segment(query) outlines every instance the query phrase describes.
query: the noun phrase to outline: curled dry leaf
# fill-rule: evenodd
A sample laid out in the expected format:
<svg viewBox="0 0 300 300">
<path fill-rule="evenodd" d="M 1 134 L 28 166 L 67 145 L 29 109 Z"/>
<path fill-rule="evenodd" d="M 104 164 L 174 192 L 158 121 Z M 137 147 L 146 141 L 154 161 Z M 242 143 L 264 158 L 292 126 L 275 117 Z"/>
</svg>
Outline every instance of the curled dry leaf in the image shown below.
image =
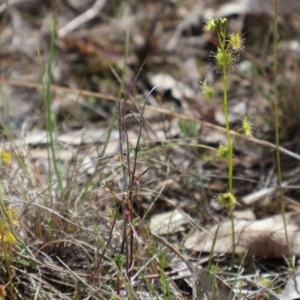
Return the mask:
<svg viewBox="0 0 300 300">
<path fill-rule="evenodd" d="M 281 215 L 277 215 L 272 217 L 257 221 L 251 221 L 241 220 L 235 221 L 235 231 L 236 245 L 235 249 L 236 253 L 243 254 L 248 251 L 248 254 L 263 257 L 277 257 L 288 256 L 288 250 L 286 242 L 285 232 L 283 220 Z M 206 232 L 197 231 L 186 241 L 185 246 L 188 250 L 210 252 L 212 247 L 213 237 L 216 231 L 217 226 L 214 226 Z M 299 256 L 300 254 L 300 233 L 299 229 L 300 225 L 300 213 L 286 213 L 286 222 L 289 241 L 292 254 Z M 221 253 L 232 253 L 232 246 L 231 223 L 227 221 L 221 225 L 215 245 L 214 252 Z"/>
</svg>

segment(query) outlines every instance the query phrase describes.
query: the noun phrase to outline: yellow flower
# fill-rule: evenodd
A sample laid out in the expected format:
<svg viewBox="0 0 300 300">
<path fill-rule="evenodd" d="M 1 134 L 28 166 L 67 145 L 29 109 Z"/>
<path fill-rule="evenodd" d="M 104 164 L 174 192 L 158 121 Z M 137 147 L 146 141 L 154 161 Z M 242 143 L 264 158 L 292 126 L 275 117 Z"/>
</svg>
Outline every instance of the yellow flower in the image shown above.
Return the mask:
<svg viewBox="0 0 300 300">
<path fill-rule="evenodd" d="M 1 161 L 6 165 L 10 165 L 12 161 L 12 157 L 11 152 L 3 149 L 1 149 L 0 158 L 1 156 Z"/>
<path fill-rule="evenodd" d="M 6 243 L 11 244 L 15 242 L 16 241 L 14 235 L 10 232 L 5 232 L 3 236 L 3 241 Z"/>
</svg>

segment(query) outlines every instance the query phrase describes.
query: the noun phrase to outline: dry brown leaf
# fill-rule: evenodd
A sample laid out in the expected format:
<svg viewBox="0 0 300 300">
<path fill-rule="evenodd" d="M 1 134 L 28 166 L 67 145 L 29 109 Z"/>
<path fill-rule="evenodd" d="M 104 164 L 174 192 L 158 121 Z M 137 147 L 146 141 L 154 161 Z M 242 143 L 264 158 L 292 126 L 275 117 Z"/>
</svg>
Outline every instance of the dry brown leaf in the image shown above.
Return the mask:
<svg viewBox="0 0 300 300">
<path fill-rule="evenodd" d="M 286 244 L 285 232 L 282 217 L 280 214 L 266 219 L 257 221 L 251 221 L 241 220 L 235 221 L 235 233 L 236 245 L 235 249 L 236 253 L 242 254 L 248 252 L 248 254 L 263 257 L 277 257 L 288 256 L 288 250 Z M 210 252 L 212 247 L 213 237 L 216 231 L 217 226 L 213 226 L 207 233 L 203 232 L 197 231 L 186 241 L 185 246 L 188 250 Z M 300 256 L 300 233 L 299 229 L 300 223 L 300 213 L 286 213 L 286 220 L 288 236 L 292 254 Z M 221 224 L 215 246 L 214 252 L 221 253 L 232 253 L 231 221 L 226 221 L 225 223 Z"/>
</svg>

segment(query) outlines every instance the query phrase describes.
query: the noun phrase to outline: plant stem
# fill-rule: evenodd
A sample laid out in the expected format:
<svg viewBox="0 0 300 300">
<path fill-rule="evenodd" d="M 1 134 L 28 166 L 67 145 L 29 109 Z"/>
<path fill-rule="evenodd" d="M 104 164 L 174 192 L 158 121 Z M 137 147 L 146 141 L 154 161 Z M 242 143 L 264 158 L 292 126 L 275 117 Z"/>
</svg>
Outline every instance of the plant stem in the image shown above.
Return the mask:
<svg viewBox="0 0 300 300">
<path fill-rule="evenodd" d="M 12 300 L 14 299 L 13 284 L 12 280 L 11 265 L 10 267 L 11 263 L 10 258 L 8 254 L 7 247 L 4 240 L 4 234 L 5 234 L 3 229 L 1 228 L 0 232 L 1 238 L 1 246 L 3 253 L 3 255 L 6 267 L 7 275 L 8 273 L 9 289 L 10 295 Z"/>
<path fill-rule="evenodd" d="M 281 213 L 283 221 L 287 246 L 288 254 L 292 263 L 292 255 L 289 240 L 285 215 L 285 210 L 283 194 L 282 185 L 281 168 L 281 164 L 279 147 L 280 143 L 279 138 L 279 122 L 278 117 L 279 113 L 278 106 L 277 78 L 278 53 L 277 52 L 278 24 L 277 20 L 278 14 L 278 0 L 274 0 L 274 10 L 275 8 L 274 15 L 274 57 L 273 62 L 274 84 L 274 113 L 275 133 L 276 155 L 277 174 L 280 196 L 281 209 Z M 291 267 L 294 267 L 293 262 Z"/>
<path fill-rule="evenodd" d="M 232 193 L 233 187 L 232 179 L 233 177 L 233 144 L 231 140 L 229 121 L 228 112 L 228 94 L 227 96 L 228 84 L 227 71 L 226 67 L 223 67 L 223 90 L 224 88 L 223 95 L 223 108 L 225 117 L 226 131 L 227 141 L 229 153 L 228 162 L 228 189 L 230 193 Z M 232 260 L 234 263 L 235 257 L 235 239 L 234 222 L 233 209 L 230 209 L 230 216 L 232 231 Z"/>
<path fill-rule="evenodd" d="M 47 71 L 47 76 L 46 93 L 44 97 L 45 105 L 46 123 L 47 137 L 47 141 L 49 145 L 51 152 L 50 152 L 52 157 L 54 170 L 57 178 L 61 178 L 60 170 L 58 166 L 58 162 L 56 154 L 56 140 L 54 137 L 54 129 L 55 119 L 53 114 L 51 111 L 51 106 L 52 98 L 51 100 L 52 92 L 51 94 L 52 74 L 52 66 L 54 58 L 55 44 L 56 29 L 57 21 L 58 20 L 54 19 L 51 29 L 51 33 L 50 46 L 48 62 Z M 62 181 L 59 179 L 58 183 L 61 193 L 63 190 Z M 49 180 L 51 180 L 51 170 L 50 161 L 48 157 L 49 169 Z"/>
</svg>

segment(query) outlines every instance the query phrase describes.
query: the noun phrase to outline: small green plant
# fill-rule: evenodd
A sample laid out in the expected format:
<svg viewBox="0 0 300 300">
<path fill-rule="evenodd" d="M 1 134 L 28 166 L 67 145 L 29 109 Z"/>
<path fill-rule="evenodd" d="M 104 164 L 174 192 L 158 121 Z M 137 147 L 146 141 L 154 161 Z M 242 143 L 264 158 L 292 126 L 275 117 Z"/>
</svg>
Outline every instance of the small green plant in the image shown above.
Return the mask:
<svg viewBox="0 0 300 300">
<path fill-rule="evenodd" d="M 198 132 L 197 123 L 193 121 L 183 120 L 184 119 L 179 119 L 178 124 L 181 131 L 185 137 L 189 138 L 193 138 L 198 136 Z"/>
<path fill-rule="evenodd" d="M 220 18 L 218 19 L 210 20 L 204 25 L 204 33 L 216 33 L 218 40 L 218 47 L 216 52 L 211 55 L 214 70 L 222 74 L 223 88 L 223 95 L 221 101 L 225 117 L 225 122 L 227 143 L 225 145 L 221 144 L 220 145 L 217 152 L 218 158 L 227 162 L 228 166 L 228 189 L 226 192 L 218 194 L 218 199 L 222 206 L 228 209 L 232 225 L 232 255 L 234 261 L 235 253 L 235 243 L 234 220 L 233 211 L 236 204 L 236 198 L 233 192 L 233 150 L 237 134 L 233 137 L 231 137 L 228 108 L 228 73 L 238 61 L 241 53 L 244 49 L 244 37 L 240 31 L 232 33 L 229 33 L 227 29 L 227 18 Z M 200 83 L 201 91 L 206 102 L 210 103 L 213 96 L 214 92 L 207 80 L 202 80 Z M 253 127 L 248 116 L 243 116 L 241 127 L 238 132 L 248 137 L 252 135 Z"/>
<path fill-rule="evenodd" d="M 172 295 L 170 288 L 169 283 L 165 274 L 164 269 L 168 266 L 167 257 L 166 253 L 163 251 L 159 251 L 158 253 L 157 260 L 158 258 L 159 267 L 161 271 L 160 278 L 162 291 L 163 295 L 163 299 L 171 299 Z"/>
<path fill-rule="evenodd" d="M 119 271 L 121 271 L 123 266 L 124 265 L 126 261 L 126 257 L 124 255 L 117 253 L 114 258 L 115 263 Z M 117 294 L 120 295 L 121 283 L 121 279 L 119 275 L 117 273 L 117 284 L 116 291 L 117 289 Z"/>
</svg>

